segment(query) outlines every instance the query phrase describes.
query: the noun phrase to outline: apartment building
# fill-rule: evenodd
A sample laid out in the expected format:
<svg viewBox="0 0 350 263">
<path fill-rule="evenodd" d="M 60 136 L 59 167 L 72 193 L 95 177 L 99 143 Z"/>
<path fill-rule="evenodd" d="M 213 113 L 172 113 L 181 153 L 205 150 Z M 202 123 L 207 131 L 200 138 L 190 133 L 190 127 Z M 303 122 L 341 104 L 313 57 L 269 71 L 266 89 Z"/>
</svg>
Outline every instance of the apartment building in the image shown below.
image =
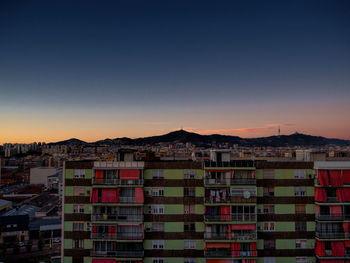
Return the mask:
<svg viewBox="0 0 350 263">
<path fill-rule="evenodd" d="M 258 263 L 292 262 L 301 263 L 315 262 L 314 252 L 315 222 L 314 187 L 314 175 L 312 162 L 294 162 L 256 161 L 256 173 L 258 193 L 257 203 L 258 211 Z"/>
<path fill-rule="evenodd" d="M 349 234 L 350 218 L 350 162 L 337 162 L 332 161 L 328 162 L 315 162 L 315 169 L 317 176 L 317 180 L 315 180 L 316 226 L 316 248 L 315 250 L 317 262 L 324 263 L 330 262 L 335 263 L 339 263 L 350 262 L 350 238 Z"/>
<path fill-rule="evenodd" d="M 64 171 L 64 209 L 63 232 L 64 241 L 62 246 L 63 260 L 69 263 L 175 263 L 179 262 L 194 263 L 303 263 L 318 262 L 327 263 L 329 259 L 340 263 L 347 259 L 348 247 L 347 199 L 347 185 L 350 181 L 350 164 L 345 162 L 316 162 L 314 168 L 314 162 L 294 162 L 231 160 L 228 151 L 211 151 L 210 161 L 199 162 L 191 161 L 134 161 L 132 152 L 127 152 L 117 158 L 123 161 L 110 162 L 88 161 L 74 161 L 66 162 Z M 317 173 L 316 186 L 313 180 Z"/>
</svg>

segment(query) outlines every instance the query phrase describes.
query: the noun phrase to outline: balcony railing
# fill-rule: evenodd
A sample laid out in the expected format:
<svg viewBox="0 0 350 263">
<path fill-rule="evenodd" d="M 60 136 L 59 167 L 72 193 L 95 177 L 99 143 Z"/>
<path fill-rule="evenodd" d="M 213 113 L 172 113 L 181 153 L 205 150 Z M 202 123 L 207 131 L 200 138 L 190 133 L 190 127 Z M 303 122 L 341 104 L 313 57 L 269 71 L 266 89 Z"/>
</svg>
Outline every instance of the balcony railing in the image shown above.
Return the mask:
<svg viewBox="0 0 350 263">
<path fill-rule="evenodd" d="M 206 168 L 207 167 L 254 167 L 254 161 L 248 160 L 231 160 L 233 161 L 222 162 L 206 161 L 204 163 Z"/>
<path fill-rule="evenodd" d="M 124 232 L 106 233 L 93 233 L 95 232 L 91 233 L 91 238 L 94 239 L 109 239 L 126 240 L 136 240 L 143 239 L 143 232 Z"/>
<path fill-rule="evenodd" d="M 256 196 L 251 195 L 249 198 L 245 198 L 242 196 L 231 196 L 227 195 L 225 199 L 220 198 L 220 199 L 215 198 L 217 197 L 205 197 L 205 203 L 211 203 L 209 204 L 218 203 L 244 203 L 242 202 L 249 203 L 255 203 L 256 201 Z"/>
<path fill-rule="evenodd" d="M 205 239 L 210 240 L 256 240 L 257 238 L 257 237 L 256 233 L 243 234 L 235 233 L 230 233 L 232 234 L 221 232 L 217 233 L 213 232 L 205 232 L 204 235 Z"/>
<path fill-rule="evenodd" d="M 205 184 L 208 185 L 255 185 L 256 183 L 256 179 L 248 178 L 238 178 L 232 179 L 226 178 L 228 179 L 223 178 L 219 178 L 215 179 L 206 178 L 205 180 Z"/>
<path fill-rule="evenodd" d="M 129 258 L 142 258 L 144 255 L 144 251 L 140 251 L 135 250 L 131 251 L 91 251 L 91 256 L 100 257 L 112 257 Z"/>
<path fill-rule="evenodd" d="M 119 185 L 123 186 L 128 185 L 143 185 L 144 181 L 142 179 L 134 180 L 123 180 L 119 179 L 101 178 L 94 178 L 93 180 L 93 184 L 96 185 Z"/>
<path fill-rule="evenodd" d="M 143 215 L 131 215 L 113 214 L 92 214 L 91 220 L 94 221 L 121 221 L 132 222 L 136 222 L 143 221 Z"/>
<path fill-rule="evenodd" d="M 205 220 L 208 221 L 256 221 L 256 214 L 241 214 L 237 215 L 233 214 L 234 215 L 205 215 Z"/>
<path fill-rule="evenodd" d="M 317 230 L 315 234 L 317 238 L 324 239 L 341 239 L 350 238 L 350 233 L 348 232 L 343 233 L 321 232 L 317 232 Z"/>
<path fill-rule="evenodd" d="M 316 214 L 316 220 L 323 220 L 328 221 L 335 220 L 339 221 L 340 220 L 350 220 L 350 215 L 338 213 L 334 214 Z"/>
<path fill-rule="evenodd" d="M 135 201 L 135 197 L 131 197 L 119 196 L 119 199 L 120 203 L 134 203 Z"/>
<path fill-rule="evenodd" d="M 223 251 L 225 250 L 218 251 L 214 251 L 208 250 L 206 251 L 205 252 L 205 256 L 208 257 L 256 257 L 257 255 L 257 251 L 233 251 L 229 250 Z"/>
</svg>

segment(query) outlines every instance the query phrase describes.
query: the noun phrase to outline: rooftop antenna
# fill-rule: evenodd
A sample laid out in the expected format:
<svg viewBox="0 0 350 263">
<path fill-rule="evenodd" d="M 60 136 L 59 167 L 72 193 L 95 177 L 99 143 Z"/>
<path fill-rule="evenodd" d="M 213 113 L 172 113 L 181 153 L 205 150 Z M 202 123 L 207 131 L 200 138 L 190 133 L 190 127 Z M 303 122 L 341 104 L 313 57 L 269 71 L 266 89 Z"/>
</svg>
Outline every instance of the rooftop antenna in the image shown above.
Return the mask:
<svg viewBox="0 0 350 263">
<path fill-rule="evenodd" d="M 278 128 L 278 136 L 280 139 L 280 125 Z"/>
</svg>

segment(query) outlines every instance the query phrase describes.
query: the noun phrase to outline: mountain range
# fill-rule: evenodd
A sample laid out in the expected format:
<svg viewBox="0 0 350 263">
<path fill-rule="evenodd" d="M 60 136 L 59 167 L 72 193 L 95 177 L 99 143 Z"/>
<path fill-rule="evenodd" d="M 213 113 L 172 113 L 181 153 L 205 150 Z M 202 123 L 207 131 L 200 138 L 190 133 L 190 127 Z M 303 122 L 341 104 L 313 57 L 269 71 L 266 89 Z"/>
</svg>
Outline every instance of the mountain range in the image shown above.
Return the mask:
<svg viewBox="0 0 350 263">
<path fill-rule="evenodd" d="M 188 142 L 197 146 L 204 147 L 212 147 L 214 142 L 218 145 L 227 143 L 230 145 L 236 144 L 240 146 L 256 146 L 260 147 L 269 146 L 276 147 L 299 146 L 324 146 L 328 145 L 345 146 L 350 146 L 350 140 L 327 138 L 319 136 L 315 136 L 298 133 L 287 135 L 253 138 L 243 138 L 236 136 L 223 135 L 217 134 L 207 135 L 203 135 L 183 130 L 178 130 L 163 135 L 132 139 L 127 137 L 101 140 L 89 143 L 75 138 L 50 144 L 51 145 L 83 145 L 88 146 L 115 145 L 119 146 L 134 145 L 138 146 L 147 145 L 156 145 L 160 143 L 186 143 Z"/>
</svg>

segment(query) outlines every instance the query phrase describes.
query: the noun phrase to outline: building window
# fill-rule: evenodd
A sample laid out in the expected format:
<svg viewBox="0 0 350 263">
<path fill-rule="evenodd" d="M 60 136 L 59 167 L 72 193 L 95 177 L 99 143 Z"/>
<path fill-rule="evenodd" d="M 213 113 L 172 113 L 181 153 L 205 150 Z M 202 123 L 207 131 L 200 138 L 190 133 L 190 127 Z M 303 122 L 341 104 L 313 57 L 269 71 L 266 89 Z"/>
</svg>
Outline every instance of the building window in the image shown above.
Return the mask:
<svg viewBox="0 0 350 263">
<path fill-rule="evenodd" d="M 294 178 L 297 179 L 305 179 L 306 177 L 306 171 L 302 169 L 295 169 L 294 172 Z"/>
<path fill-rule="evenodd" d="M 185 204 L 184 207 L 184 214 L 194 214 L 195 212 L 195 205 L 187 204 Z"/>
<path fill-rule="evenodd" d="M 264 232 L 275 231 L 275 223 L 273 222 L 264 222 Z"/>
<path fill-rule="evenodd" d="M 275 240 L 264 240 L 264 249 L 275 249 Z"/>
<path fill-rule="evenodd" d="M 193 222 L 185 222 L 184 225 L 184 232 L 195 232 L 195 223 Z"/>
<path fill-rule="evenodd" d="M 82 204 L 74 204 L 73 207 L 73 212 L 76 213 L 84 213 L 84 205 Z"/>
<path fill-rule="evenodd" d="M 306 231 L 307 226 L 306 222 L 304 222 L 296 221 L 295 224 L 295 230 L 298 231 Z"/>
<path fill-rule="evenodd" d="M 264 257 L 264 263 L 276 263 L 276 258 L 272 257 Z"/>
<path fill-rule="evenodd" d="M 149 212 L 152 214 L 164 214 L 164 205 L 151 205 L 153 206 L 149 206 L 150 210 Z"/>
<path fill-rule="evenodd" d="M 184 179 L 195 179 L 195 170 L 188 169 L 184 169 Z"/>
<path fill-rule="evenodd" d="M 296 263 L 307 263 L 308 261 L 307 257 L 296 257 Z"/>
<path fill-rule="evenodd" d="M 85 169 L 74 169 L 74 178 L 85 178 Z"/>
<path fill-rule="evenodd" d="M 82 222 L 73 222 L 73 231 L 84 231 L 84 223 Z"/>
<path fill-rule="evenodd" d="M 275 170 L 273 169 L 264 169 L 263 172 L 263 179 L 274 179 L 275 175 Z"/>
<path fill-rule="evenodd" d="M 196 241 L 194 240 L 184 240 L 184 249 L 195 249 L 196 247 Z"/>
<path fill-rule="evenodd" d="M 164 249 L 164 240 L 152 240 L 152 248 L 155 249 Z"/>
<path fill-rule="evenodd" d="M 187 197 L 194 197 L 195 195 L 195 187 L 185 187 L 184 190 L 184 196 Z"/>
<path fill-rule="evenodd" d="M 268 187 L 264 187 L 263 190 L 263 195 L 266 196 L 274 196 L 274 187 L 272 186 Z"/>
<path fill-rule="evenodd" d="M 264 214 L 274 214 L 274 205 L 272 204 L 268 204 L 270 205 L 264 205 Z"/>
<path fill-rule="evenodd" d="M 163 179 L 164 177 L 164 170 L 162 169 L 153 169 L 153 179 Z"/>
<path fill-rule="evenodd" d="M 296 249 L 306 249 L 307 245 L 306 247 L 307 242 L 306 239 L 297 239 L 296 242 Z"/>
<path fill-rule="evenodd" d="M 298 214 L 305 214 L 306 212 L 306 205 L 304 204 L 296 204 L 295 207 L 295 213 Z"/>
<path fill-rule="evenodd" d="M 304 186 L 295 186 L 294 189 L 295 196 L 306 196 L 306 187 Z"/>
<path fill-rule="evenodd" d="M 164 232 L 164 222 L 153 222 L 152 225 L 152 232 Z"/>
<path fill-rule="evenodd" d="M 153 188 L 152 191 L 152 196 L 155 197 L 163 197 L 164 195 L 164 188 Z"/>
<path fill-rule="evenodd" d="M 73 186 L 73 195 L 76 196 L 85 196 L 85 187 L 83 186 Z"/>
<path fill-rule="evenodd" d="M 152 261 L 152 263 L 164 263 L 164 259 L 162 258 L 153 258 Z"/>
<path fill-rule="evenodd" d="M 184 263 L 196 263 L 196 259 L 194 258 L 184 258 Z"/>
<path fill-rule="evenodd" d="M 84 240 L 78 239 L 80 240 L 73 240 L 73 248 L 83 248 L 84 246 Z"/>
</svg>

